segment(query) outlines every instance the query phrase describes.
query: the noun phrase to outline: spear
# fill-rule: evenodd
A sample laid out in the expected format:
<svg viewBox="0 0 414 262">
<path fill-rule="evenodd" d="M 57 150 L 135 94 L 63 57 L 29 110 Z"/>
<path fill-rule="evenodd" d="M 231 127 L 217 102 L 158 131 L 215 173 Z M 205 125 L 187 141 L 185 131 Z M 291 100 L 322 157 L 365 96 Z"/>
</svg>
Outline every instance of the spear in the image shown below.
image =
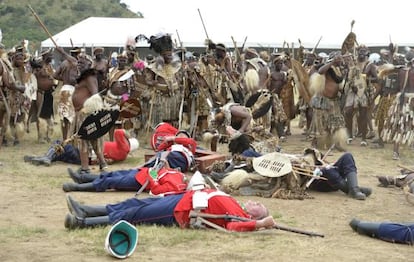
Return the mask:
<svg viewBox="0 0 414 262">
<path fill-rule="evenodd" d="M 29 8 L 36 19 L 40 25 L 44 30 L 55 46 L 56 47 L 58 47 L 57 43 L 55 41 L 50 33 L 44 24 L 40 19 L 38 15 L 36 13 L 31 6 L 32 5 L 28 5 Z"/>
<path fill-rule="evenodd" d="M 318 41 L 314 47 L 311 52 L 312 54 L 315 53 L 316 49 L 319 45 L 322 38 L 322 36 L 321 36 Z"/>
<path fill-rule="evenodd" d="M 203 19 L 201 14 L 200 9 L 197 9 L 202 23 L 204 29 L 207 39 L 210 39 L 207 32 Z"/>
</svg>

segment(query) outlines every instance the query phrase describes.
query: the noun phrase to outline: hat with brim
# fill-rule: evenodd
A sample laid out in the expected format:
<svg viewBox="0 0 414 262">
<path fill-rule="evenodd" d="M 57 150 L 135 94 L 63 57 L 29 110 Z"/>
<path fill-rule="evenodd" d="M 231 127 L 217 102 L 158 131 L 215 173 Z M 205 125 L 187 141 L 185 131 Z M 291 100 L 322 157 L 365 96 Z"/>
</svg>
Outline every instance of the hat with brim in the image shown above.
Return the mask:
<svg viewBox="0 0 414 262">
<path fill-rule="evenodd" d="M 81 53 L 81 48 L 75 47 L 71 49 L 70 52 L 72 54 L 77 54 Z"/>
<path fill-rule="evenodd" d="M 138 232 L 135 226 L 124 220 L 121 220 L 114 225 L 113 225 L 109 232 L 108 232 L 107 236 L 105 240 L 105 250 L 111 255 L 117 258 L 122 259 L 130 256 L 134 252 L 138 242 Z"/>
<path fill-rule="evenodd" d="M 47 55 L 51 54 L 52 50 L 53 49 L 49 48 L 45 50 L 43 50 L 40 54 L 40 56 L 44 56 L 43 57 Z"/>
<path fill-rule="evenodd" d="M 93 51 L 93 54 L 99 53 L 103 53 L 104 52 L 104 48 L 102 47 L 95 47 Z"/>
</svg>

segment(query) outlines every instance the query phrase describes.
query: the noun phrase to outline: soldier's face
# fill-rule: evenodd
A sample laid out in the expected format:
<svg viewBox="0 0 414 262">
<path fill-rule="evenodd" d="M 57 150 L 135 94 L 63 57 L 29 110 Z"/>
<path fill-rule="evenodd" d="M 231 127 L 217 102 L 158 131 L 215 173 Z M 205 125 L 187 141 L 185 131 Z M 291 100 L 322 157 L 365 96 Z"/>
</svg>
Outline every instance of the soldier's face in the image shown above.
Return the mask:
<svg viewBox="0 0 414 262">
<path fill-rule="evenodd" d="M 23 65 L 24 63 L 24 58 L 23 53 L 16 53 L 13 59 L 13 61 L 14 65 L 18 67 Z"/>
<path fill-rule="evenodd" d="M 163 53 L 161 54 L 166 64 L 170 63 L 173 59 L 173 54 L 171 50 L 167 50 L 169 51 L 163 51 Z"/>
<path fill-rule="evenodd" d="M 89 62 L 86 58 L 80 57 L 79 56 L 78 63 L 78 70 L 81 71 L 81 72 L 86 70 L 90 68 L 91 65 L 90 60 Z"/>
</svg>

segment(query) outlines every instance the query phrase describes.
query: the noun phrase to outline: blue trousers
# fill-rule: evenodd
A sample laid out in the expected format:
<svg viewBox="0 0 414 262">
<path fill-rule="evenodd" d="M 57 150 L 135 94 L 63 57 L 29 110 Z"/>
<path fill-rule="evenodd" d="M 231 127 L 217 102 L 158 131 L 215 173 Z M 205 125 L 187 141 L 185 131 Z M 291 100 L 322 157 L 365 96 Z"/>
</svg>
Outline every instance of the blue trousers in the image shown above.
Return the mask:
<svg viewBox="0 0 414 262">
<path fill-rule="evenodd" d="M 339 185 L 343 183 L 346 179 L 347 174 L 353 172 L 357 173 L 357 169 L 354 158 L 353 158 L 352 154 L 347 152 L 342 155 L 335 163 L 331 168 L 327 169 L 325 168 L 321 169 L 322 173 L 323 173 L 323 177 L 327 178 L 327 181 L 319 180 L 315 181 L 311 184 L 311 188 L 318 191 L 326 192 L 335 191 L 339 189 Z"/>
<path fill-rule="evenodd" d="M 125 220 L 133 224 L 154 224 L 170 226 L 176 224 L 176 221 L 174 217 L 174 210 L 177 204 L 182 199 L 183 195 L 184 194 L 170 195 L 160 198 L 147 198 L 143 199 L 131 198 L 117 204 L 109 205 L 106 206 L 110 221 L 112 224 L 117 222 L 120 220 Z"/>
<path fill-rule="evenodd" d="M 381 223 L 378 230 L 378 238 L 379 238 L 385 241 L 392 242 L 407 244 L 409 244 L 413 245 L 414 243 L 414 223 L 408 224 L 386 223 Z"/>
<path fill-rule="evenodd" d="M 68 144 L 64 146 L 64 152 L 61 154 L 56 156 L 53 160 L 54 161 L 61 161 L 67 163 L 81 165 L 79 149 L 70 144 Z M 54 143 L 60 143 L 60 141 L 58 141 Z"/>
<path fill-rule="evenodd" d="M 137 191 L 141 188 L 141 184 L 139 184 L 135 178 L 135 176 L 139 169 L 130 169 L 128 170 L 121 170 L 101 173 L 99 177 L 92 182 L 97 192 L 102 192 L 107 190 L 112 189 L 120 191 Z"/>
</svg>

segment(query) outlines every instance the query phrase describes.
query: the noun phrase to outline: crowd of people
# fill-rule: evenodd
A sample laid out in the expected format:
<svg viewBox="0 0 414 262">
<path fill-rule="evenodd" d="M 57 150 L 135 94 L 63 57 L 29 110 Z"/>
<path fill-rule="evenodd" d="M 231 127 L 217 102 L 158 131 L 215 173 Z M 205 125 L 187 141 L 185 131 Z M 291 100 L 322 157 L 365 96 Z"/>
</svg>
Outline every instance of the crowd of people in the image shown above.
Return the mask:
<svg viewBox="0 0 414 262">
<path fill-rule="evenodd" d="M 242 205 L 229 195 L 202 182 L 202 187 L 189 186 L 187 175 L 196 169 L 195 156 L 203 137 L 229 143 L 229 150 L 232 156 L 240 154 L 247 158 L 257 158 L 266 153 L 254 148 L 250 136 L 257 140 L 264 138 L 251 135 L 259 130 L 279 142 L 286 141 L 291 133 L 290 121 L 299 115 L 301 127 L 312 148 L 326 149 L 330 145 L 341 152 L 359 136 L 361 145 L 369 150 L 384 147 L 384 143 L 393 143 L 392 159 L 398 160 L 400 156 L 399 145 L 412 145 L 414 141 L 413 121 L 414 67 L 414 50 L 409 50 L 405 55 L 397 53 L 393 45 L 387 50 L 371 54 L 368 47 L 355 41 L 351 50 L 347 48 L 327 54 L 301 49 L 301 61 L 287 51 L 268 54 L 249 47 L 233 57 L 225 45 L 208 41 L 207 52 L 200 54 L 175 48 L 170 34 L 161 33 L 150 37 L 142 35 L 128 41 L 123 51 L 114 55 L 115 61 L 105 59 L 105 48 L 95 47 L 91 55 L 81 48 L 73 48 L 68 52 L 57 46 L 55 50 L 63 60 L 54 69 L 52 65 L 53 49 L 44 50 L 37 56 L 32 55 L 23 44 L 8 50 L 0 45 L 0 137 L 2 146 L 20 146 L 24 132 L 30 132 L 30 123 L 36 123 L 38 143 L 52 143 L 54 121 L 60 121 L 61 135 L 42 156 L 25 156 L 24 161 L 37 165 L 49 166 L 56 160 L 78 165 L 78 170 L 67 169 L 73 183 L 64 183 L 64 192 L 78 191 L 101 192 L 108 190 L 133 191 L 137 195 L 144 190 L 154 196 L 146 199 L 131 198 L 120 203 L 101 206 L 81 205 L 68 194 L 67 201 L 70 213 L 65 217 L 65 226 L 70 229 L 112 224 L 124 219 L 132 224 L 151 223 L 166 225 L 178 225 L 184 228 L 191 226 L 189 213 L 194 210 L 213 215 L 228 215 L 241 219 L 206 218 L 215 225 L 231 231 L 250 231 L 272 227 L 277 223 L 262 204 L 250 201 Z M 314 150 L 314 163 L 323 178 L 310 184 L 310 189 L 321 191 L 342 191 L 353 199 L 364 200 L 372 194 L 372 188 L 358 186 L 357 167 L 353 154 L 346 152 L 336 161 L 326 162 Z M 390 241 L 413 244 L 412 225 L 401 224 L 371 223 L 354 219 L 349 223 L 355 231 Z M 87 117 L 105 108 L 122 112 L 108 133 L 93 139 L 76 136 L 78 130 Z M 140 166 L 125 170 L 108 171 L 108 164 L 126 159 L 129 153 L 138 148 L 140 135 L 153 132 L 150 143 L 154 150 L 154 157 Z M 157 56 L 141 58 L 135 47 L 137 41 L 146 41 Z M 99 164 L 100 174 L 91 174 L 90 164 Z M 299 89 L 299 99 L 295 105 L 294 88 Z M 270 152 L 280 151 L 280 145 L 271 145 Z M 380 182 L 391 184 L 387 178 L 381 178 Z M 202 206 L 194 206 L 195 200 L 202 202 Z M 372 145 L 368 148 L 368 140 L 373 138 Z M 211 150 L 218 147 L 211 142 Z M 139 110 L 131 111 L 136 106 Z"/>
</svg>

